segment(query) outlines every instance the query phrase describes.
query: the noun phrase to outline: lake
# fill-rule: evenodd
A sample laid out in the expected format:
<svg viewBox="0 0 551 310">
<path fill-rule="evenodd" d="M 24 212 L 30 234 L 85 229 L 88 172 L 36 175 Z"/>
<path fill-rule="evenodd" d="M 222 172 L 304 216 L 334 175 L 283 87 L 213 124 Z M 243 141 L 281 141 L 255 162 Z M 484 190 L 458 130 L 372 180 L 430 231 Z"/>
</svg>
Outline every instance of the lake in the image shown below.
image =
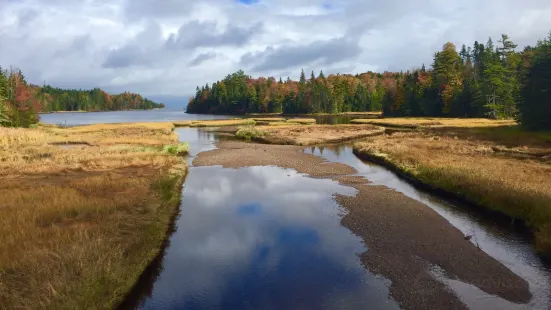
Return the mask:
<svg viewBox="0 0 551 310">
<path fill-rule="evenodd" d="M 79 125 L 84 125 L 100 123 L 118 123 L 141 122 L 165 122 L 183 120 L 200 120 L 223 119 L 229 118 L 228 116 L 220 115 L 196 114 L 187 114 L 184 110 L 180 110 L 158 109 L 160 110 L 120 111 L 96 112 L 71 112 L 40 114 L 40 121 L 47 124 L 59 124 L 72 126 Z"/>
</svg>

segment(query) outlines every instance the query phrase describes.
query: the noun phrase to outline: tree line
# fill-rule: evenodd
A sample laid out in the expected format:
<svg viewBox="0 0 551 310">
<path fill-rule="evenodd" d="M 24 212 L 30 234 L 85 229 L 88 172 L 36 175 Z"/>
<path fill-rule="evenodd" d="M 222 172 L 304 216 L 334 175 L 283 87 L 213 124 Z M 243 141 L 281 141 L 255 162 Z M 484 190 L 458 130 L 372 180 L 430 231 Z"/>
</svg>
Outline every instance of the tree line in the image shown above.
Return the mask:
<svg viewBox="0 0 551 310">
<path fill-rule="evenodd" d="M 313 72 L 308 80 L 302 70 L 299 81 L 292 81 L 289 77 L 285 82 L 281 78 L 277 82 L 274 77 L 254 79 L 240 70 L 209 86 L 197 87 L 195 97 L 191 98 L 188 104 L 187 113 L 230 113 L 281 113 L 294 114 L 317 113 L 336 113 L 348 111 L 379 111 L 382 107 L 382 101 L 385 90 L 384 85 L 392 78 L 392 74 L 387 73 L 383 74 L 371 73 L 365 74 L 361 77 L 349 75 L 330 75 L 326 78 L 322 70 L 316 78 Z"/>
<path fill-rule="evenodd" d="M 98 88 L 90 90 L 66 90 L 46 85 L 42 87 L 28 83 L 20 70 L 3 70 L 0 66 L 0 126 L 19 127 L 27 127 L 39 121 L 38 112 L 70 111 L 108 111 L 142 109 L 164 108 L 164 104 L 154 102 L 137 94 L 126 92 L 115 95 L 109 94 Z"/>
<path fill-rule="evenodd" d="M 475 41 L 472 47 L 462 46 L 458 51 L 455 45 L 448 42 L 434 56 L 434 60 L 429 70 L 424 67 L 406 72 L 363 73 L 355 75 L 341 74 L 325 76 L 321 71 L 316 78 L 313 71 L 309 79 L 301 72 L 299 81 L 265 78 L 252 78 L 240 70 L 209 86 L 197 87 L 195 96 L 189 99 L 187 111 L 191 113 L 286 113 L 290 114 L 355 112 L 364 111 L 382 111 L 385 116 L 483 117 L 499 119 L 515 118 L 527 128 L 540 129 L 551 129 L 551 35 L 534 46 L 528 46 L 517 52 L 517 46 L 505 33 L 495 44 L 490 37 L 485 44 Z"/>
</svg>

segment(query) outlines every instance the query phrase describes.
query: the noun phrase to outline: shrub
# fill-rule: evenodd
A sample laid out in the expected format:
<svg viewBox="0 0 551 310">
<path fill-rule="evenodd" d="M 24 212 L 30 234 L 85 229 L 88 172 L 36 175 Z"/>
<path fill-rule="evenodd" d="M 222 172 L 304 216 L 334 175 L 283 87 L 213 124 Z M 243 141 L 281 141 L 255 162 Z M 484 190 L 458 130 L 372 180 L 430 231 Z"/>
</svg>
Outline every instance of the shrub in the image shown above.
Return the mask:
<svg viewBox="0 0 551 310">
<path fill-rule="evenodd" d="M 177 144 L 169 145 L 164 146 L 163 151 L 165 153 L 175 155 L 185 155 L 189 153 L 189 145 L 186 143 L 181 143 Z"/>
<path fill-rule="evenodd" d="M 256 138 L 263 137 L 266 133 L 257 129 L 253 126 L 246 126 L 244 127 L 240 127 L 236 133 L 236 137 L 247 140 L 252 140 L 250 139 Z"/>
</svg>

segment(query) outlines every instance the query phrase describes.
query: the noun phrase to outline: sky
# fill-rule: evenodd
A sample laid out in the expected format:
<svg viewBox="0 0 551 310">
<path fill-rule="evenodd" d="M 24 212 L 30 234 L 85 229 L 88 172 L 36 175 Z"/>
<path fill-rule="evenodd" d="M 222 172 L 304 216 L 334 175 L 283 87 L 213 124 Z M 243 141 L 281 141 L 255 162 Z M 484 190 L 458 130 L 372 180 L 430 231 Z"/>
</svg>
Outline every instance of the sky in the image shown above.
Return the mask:
<svg viewBox="0 0 551 310">
<path fill-rule="evenodd" d="M 359 73 L 369 71 L 404 71 L 432 63 L 433 54 L 449 41 L 459 47 L 463 44 L 472 45 L 475 40 L 485 43 L 490 35 L 496 42 L 504 32 L 521 48 L 547 36 L 551 28 L 551 1 L 547 0 L 250 0 L 35 0 L 0 0 L 0 64 L 5 68 L 10 66 L 21 69 L 29 82 L 40 84 L 44 83 L 63 88 L 100 88 L 113 93 L 131 91 L 171 104 L 187 104 L 187 98 L 194 93 L 197 85 L 210 84 L 240 69 L 253 76 L 270 76 L 297 79 L 301 70 L 329 73 Z"/>
</svg>

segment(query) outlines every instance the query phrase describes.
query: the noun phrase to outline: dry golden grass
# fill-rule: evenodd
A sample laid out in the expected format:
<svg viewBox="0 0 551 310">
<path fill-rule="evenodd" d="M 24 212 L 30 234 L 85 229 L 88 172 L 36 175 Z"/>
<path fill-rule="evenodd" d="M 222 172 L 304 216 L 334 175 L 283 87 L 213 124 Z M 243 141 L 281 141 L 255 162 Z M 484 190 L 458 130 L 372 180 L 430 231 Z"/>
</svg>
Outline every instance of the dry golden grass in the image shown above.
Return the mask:
<svg viewBox="0 0 551 310">
<path fill-rule="evenodd" d="M 314 124 L 316 123 L 316 119 L 306 118 L 293 118 L 291 119 L 287 119 L 286 121 L 287 123 L 300 124 Z"/>
<path fill-rule="evenodd" d="M 82 126 L 66 128 L 57 128 L 45 127 L 36 129 L 50 134 L 48 143 L 85 143 L 93 145 L 124 144 L 157 145 L 162 145 L 177 142 L 178 138 L 174 131 L 174 125 L 171 123 L 130 123 L 128 124 L 102 124 Z"/>
<path fill-rule="evenodd" d="M 516 122 L 512 120 L 493 120 L 481 118 L 386 118 L 382 119 L 355 119 L 350 122 L 354 124 L 372 124 L 382 126 L 409 128 L 435 128 L 458 127 L 466 128 L 479 127 L 487 127 L 510 126 L 516 125 Z"/>
<path fill-rule="evenodd" d="M 35 129 L 22 130 L 17 128 L 10 128 L 0 127 L 0 148 L 13 149 L 18 148 L 22 146 L 41 145 L 49 139 L 50 135 L 46 134 L 44 131 Z"/>
<path fill-rule="evenodd" d="M 301 125 L 303 124 L 297 123 L 293 123 L 285 121 L 278 121 L 274 122 L 271 122 L 266 125 L 267 126 L 285 126 L 290 127 L 294 126 Z"/>
<path fill-rule="evenodd" d="M 0 211 L 2 215 L 0 222 L 0 309 L 110 309 L 115 307 L 131 289 L 144 269 L 159 252 L 171 218 L 178 206 L 180 188 L 186 169 L 183 159 L 163 152 L 163 143 L 175 143 L 172 127 L 165 125 L 97 125 L 63 129 L 50 127 L 33 129 L 0 129 Z M 60 142 L 75 143 L 77 140 L 81 145 L 51 145 Z M 140 136 L 147 143 L 139 144 Z"/>
<path fill-rule="evenodd" d="M 384 128 L 370 125 L 365 125 L 361 126 L 355 125 L 315 125 L 307 126 L 296 125 L 292 126 L 279 126 L 275 127 L 271 126 L 257 126 L 257 129 L 268 134 L 262 139 L 266 142 L 277 144 L 311 145 L 329 143 L 334 143 L 366 137 L 374 135 L 379 135 L 384 133 Z"/>
<path fill-rule="evenodd" d="M 254 125 L 255 121 L 252 119 L 231 119 L 227 120 L 218 120 L 200 121 L 194 122 L 189 126 L 192 127 L 214 127 L 231 126 L 250 125 Z"/>
<path fill-rule="evenodd" d="M 263 118 L 251 118 L 254 120 L 260 122 L 283 122 L 287 119 L 280 117 L 281 118 L 275 117 L 265 117 Z"/>
<path fill-rule="evenodd" d="M 68 170 L 82 170 L 86 171 L 105 170 L 124 167 L 143 166 L 159 167 L 174 164 L 180 160 L 176 157 L 163 154 L 159 152 L 164 145 L 173 144 L 178 141 L 177 135 L 172 131 L 173 126 L 169 124 L 141 124 L 107 125 L 95 125 L 69 128 L 65 129 L 58 128 L 12 129 L 0 128 L 0 175 L 9 175 L 19 173 L 29 174 L 58 173 Z"/>
<path fill-rule="evenodd" d="M 199 122 L 197 121 L 193 121 L 194 120 L 190 121 L 176 121 L 171 123 L 176 127 L 188 127 L 195 122 Z"/>
<path fill-rule="evenodd" d="M 398 133 L 391 136 L 380 136 L 371 138 L 365 142 L 359 142 L 354 145 L 354 152 L 360 156 L 381 161 L 410 176 L 432 186 L 443 189 L 477 204 L 506 214 L 511 217 L 525 221 L 535 231 L 536 245 L 539 250 L 551 256 L 551 185 L 551 145 L 546 148 L 539 145 L 517 145 L 517 147 L 504 146 L 486 139 L 477 140 L 475 135 L 461 140 L 455 136 L 439 135 L 434 132 Z"/>
</svg>

